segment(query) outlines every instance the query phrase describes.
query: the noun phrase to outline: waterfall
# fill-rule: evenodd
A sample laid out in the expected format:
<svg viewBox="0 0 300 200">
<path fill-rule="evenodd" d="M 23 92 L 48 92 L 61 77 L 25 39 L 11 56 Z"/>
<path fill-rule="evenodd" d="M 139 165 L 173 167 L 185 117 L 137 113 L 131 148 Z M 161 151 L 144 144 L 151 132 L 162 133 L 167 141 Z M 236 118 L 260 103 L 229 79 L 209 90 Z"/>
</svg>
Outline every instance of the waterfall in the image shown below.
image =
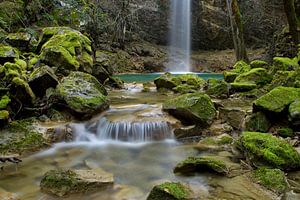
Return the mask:
<svg viewBox="0 0 300 200">
<path fill-rule="evenodd" d="M 191 42 L 191 0 L 171 0 L 171 5 L 170 38 L 170 60 L 168 70 L 174 72 L 190 72 L 191 70 L 190 64 Z"/>
</svg>

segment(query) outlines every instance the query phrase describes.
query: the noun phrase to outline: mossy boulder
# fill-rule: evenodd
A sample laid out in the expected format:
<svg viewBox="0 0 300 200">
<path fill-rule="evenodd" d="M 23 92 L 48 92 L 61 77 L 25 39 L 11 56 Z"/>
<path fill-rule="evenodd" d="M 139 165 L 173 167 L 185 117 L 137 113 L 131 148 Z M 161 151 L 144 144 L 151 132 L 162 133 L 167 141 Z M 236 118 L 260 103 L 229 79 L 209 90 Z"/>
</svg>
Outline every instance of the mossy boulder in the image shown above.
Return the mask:
<svg viewBox="0 0 300 200">
<path fill-rule="evenodd" d="M 22 51 L 30 50 L 29 49 L 30 42 L 32 38 L 32 37 L 29 33 L 23 32 L 19 32 L 17 33 L 12 33 L 8 34 L 5 40 L 6 42 L 12 46 L 17 48 Z"/>
<path fill-rule="evenodd" d="M 17 77 L 16 77 L 12 79 L 12 85 L 10 91 L 12 95 L 13 95 L 19 100 L 23 103 L 26 104 L 33 104 L 36 99 L 36 97 L 29 85 L 24 79 Z"/>
<path fill-rule="evenodd" d="M 256 112 L 258 113 L 254 113 L 246 118 L 245 123 L 245 130 L 249 131 L 260 132 L 268 132 L 271 126 L 272 125 L 270 121 L 267 117 L 263 112 Z"/>
<path fill-rule="evenodd" d="M 6 110 L 0 110 L 0 126 L 2 126 L 6 124 L 7 124 L 9 117 L 9 112 Z"/>
<path fill-rule="evenodd" d="M 255 132 L 243 132 L 237 143 L 238 147 L 245 155 L 252 165 L 257 166 L 268 166 L 285 170 L 296 170 L 300 168 L 300 156 L 298 152 L 288 143 L 284 140 L 271 135 L 271 134 Z"/>
<path fill-rule="evenodd" d="M 252 69 L 257 68 L 263 68 L 268 69 L 269 68 L 269 64 L 265 61 L 259 60 L 253 60 L 250 64 L 250 66 Z"/>
<path fill-rule="evenodd" d="M 25 69 L 23 68 L 24 66 L 14 63 L 8 62 L 6 62 L 3 67 L 3 71 L 5 75 L 4 80 L 7 82 L 11 82 L 13 78 L 21 78 L 25 80 L 26 78 L 26 67 Z"/>
<path fill-rule="evenodd" d="M 56 87 L 58 83 L 58 79 L 55 74 L 53 70 L 53 69 L 48 66 L 43 66 L 38 68 L 37 68 L 30 74 L 28 83 L 30 87 L 36 96 L 41 97 L 42 97 L 46 94 L 46 90 L 49 88 L 56 88 Z"/>
<path fill-rule="evenodd" d="M 282 87 L 280 86 L 270 91 L 270 92 L 256 100 L 254 103 L 254 110 L 267 111 L 265 112 L 280 113 L 284 111 L 284 110 L 300 96 L 300 89 L 298 88 L 286 87 Z"/>
<path fill-rule="evenodd" d="M 239 73 L 228 71 L 226 71 L 222 74 L 224 75 L 224 79 L 227 83 L 231 83 L 234 82 L 234 81 L 239 74 Z"/>
<path fill-rule="evenodd" d="M 223 134 L 218 136 L 212 137 L 207 137 L 199 141 L 195 147 L 195 149 L 199 150 L 200 151 L 222 151 L 228 147 L 228 146 L 232 144 L 234 140 L 230 135 L 226 134 Z"/>
<path fill-rule="evenodd" d="M 274 57 L 273 60 L 273 66 L 271 70 L 271 71 L 274 75 L 277 71 L 291 71 L 295 70 L 299 68 L 299 66 L 297 58 L 293 58 L 293 59 L 285 57 Z"/>
<path fill-rule="evenodd" d="M 249 71 L 241 74 L 235 79 L 234 83 L 246 83 L 255 84 L 259 86 L 262 86 L 267 84 L 271 82 L 272 80 L 272 76 L 268 74 L 268 72 L 266 69 L 262 68 L 254 68 L 256 69 L 252 69 Z"/>
<path fill-rule="evenodd" d="M 272 90 L 273 89 L 280 86 L 291 87 L 298 87 L 297 84 L 297 79 L 299 82 L 299 79 L 298 72 L 294 71 L 278 71 L 274 74 L 273 79 L 269 86 L 268 84 L 268 89 Z"/>
<path fill-rule="evenodd" d="M 249 66 L 246 62 L 242 61 L 238 61 L 233 67 L 234 68 L 230 71 L 233 72 L 240 74 L 245 73 L 251 70 L 250 64 Z"/>
<path fill-rule="evenodd" d="M 187 93 L 197 91 L 204 87 L 206 81 L 194 74 L 174 75 L 170 73 L 166 73 L 154 80 L 154 82 L 158 90 L 162 88 L 175 91 L 175 92 L 182 93 Z M 187 90 L 187 92 L 184 91 Z"/>
<path fill-rule="evenodd" d="M 207 86 L 206 93 L 209 95 L 214 97 L 225 98 L 229 95 L 229 85 L 223 80 L 213 79 L 209 79 L 207 82 Z"/>
<path fill-rule="evenodd" d="M 155 86 L 156 84 L 157 89 L 159 89 L 163 88 L 171 90 L 180 84 L 181 84 L 181 80 L 174 76 L 170 73 L 166 73 L 154 80 Z"/>
<path fill-rule="evenodd" d="M 6 63 L 7 62 L 15 62 L 13 61 L 17 58 L 19 58 L 19 52 L 14 48 L 10 46 L 2 44 L 0 44 L 0 65 L 2 65 Z"/>
<path fill-rule="evenodd" d="M 123 89 L 124 87 L 124 81 L 118 77 L 116 77 L 110 76 L 104 83 L 104 84 L 109 86 L 113 88 L 119 89 Z"/>
<path fill-rule="evenodd" d="M 191 94 L 185 94 L 173 99 L 166 101 L 163 105 L 163 110 L 166 111 L 183 122 L 185 124 L 195 124 L 208 125 L 212 123 L 216 115 L 216 110 L 213 103 L 208 95 L 200 93 L 193 93 Z"/>
<path fill-rule="evenodd" d="M 230 83 L 230 88 L 229 86 L 230 93 L 241 92 L 247 92 L 253 90 L 257 88 L 257 85 L 253 83 L 241 83 L 233 82 L 235 83 Z"/>
<path fill-rule="evenodd" d="M 28 119 L 24 120 L 18 120 L 11 122 L 4 128 L 0 130 L 0 154 L 4 155 L 7 154 L 20 154 L 31 153 L 35 151 L 39 150 L 47 146 L 45 139 L 44 139 L 42 134 L 37 131 L 36 126 L 33 120 L 31 119 Z"/>
<path fill-rule="evenodd" d="M 41 50 L 40 58 L 42 62 L 52 67 L 56 67 L 58 72 L 64 74 L 68 74 L 72 71 L 82 71 L 92 73 L 93 61 L 91 45 L 91 42 L 88 37 L 85 36 L 79 32 L 68 28 L 54 27 L 43 29 L 43 34 L 40 43 L 42 43 L 46 38 L 50 37 L 50 39 L 42 45 Z"/>
<path fill-rule="evenodd" d="M 165 182 L 165 183 L 158 185 L 154 186 L 146 200 L 188 200 L 195 199 L 191 197 L 193 196 L 191 189 L 184 185 L 180 183 L 169 182 Z"/>
<path fill-rule="evenodd" d="M 274 169 L 262 167 L 256 170 L 251 173 L 251 177 L 255 180 L 254 181 L 268 189 L 273 191 L 277 193 L 281 193 L 285 192 L 288 187 L 287 181 L 285 176 L 284 172 L 279 169 Z"/>
<path fill-rule="evenodd" d="M 108 108 L 107 92 L 106 91 L 102 84 L 100 84 L 96 78 L 89 74 L 81 72 L 71 72 L 70 75 L 62 79 L 61 83 L 57 86 L 57 90 L 58 94 L 65 102 L 68 108 L 70 108 L 74 112 L 78 114 L 86 116 L 90 116 L 98 112 L 100 112 Z"/>
<path fill-rule="evenodd" d="M 229 170 L 225 162 L 214 157 L 210 156 L 203 156 L 199 157 L 190 157 L 183 161 L 177 164 L 173 171 L 180 174 L 187 175 L 192 173 L 203 172 L 213 172 L 219 174 L 228 174 Z"/>
<path fill-rule="evenodd" d="M 61 197 L 66 196 L 71 194 L 82 193 L 94 192 L 100 190 L 107 189 L 112 187 L 114 181 L 113 179 L 113 175 L 102 171 L 92 170 L 65 170 L 59 169 L 57 170 L 52 170 L 47 172 L 43 177 L 40 184 L 41 190 L 46 193 Z"/>
<path fill-rule="evenodd" d="M 289 119 L 292 123 L 295 126 L 299 127 L 300 125 L 300 97 L 298 100 L 297 98 L 294 102 L 293 101 L 289 107 Z"/>
</svg>

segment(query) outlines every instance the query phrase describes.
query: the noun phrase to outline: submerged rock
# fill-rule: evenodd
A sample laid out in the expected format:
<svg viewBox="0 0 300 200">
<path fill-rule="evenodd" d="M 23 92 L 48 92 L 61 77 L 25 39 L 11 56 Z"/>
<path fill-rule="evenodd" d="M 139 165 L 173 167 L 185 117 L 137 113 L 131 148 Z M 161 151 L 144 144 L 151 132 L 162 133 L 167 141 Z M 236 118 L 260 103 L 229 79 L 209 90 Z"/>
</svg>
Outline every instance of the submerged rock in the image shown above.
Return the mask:
<svg viewBox="0 0 300 200">
<path fill-rule="evenodd" d="M 284 173 L 279 169 L 260 168 L 252 172 L 252 176 L 256 182 L 270 190 L 271 190 L 278 193 L 283 193 L 288 187 L 287 181 Z"/>
<path fill-rule="evenodd" d="M 270 134 L 265 133 L 253 132 L 243 132 L 241 137 L 239 139 L 238 143 L 238 147 L 245 155 L 250 162 L 255 166 L 268 166 L 278 168 L 284 170 L 295 170 L 300 168 L 300 156 L 298 152 L 289 144 L 284 140 L 275 137 Z"/>
<path fill-rule="evenodd" d="M 113 175 L 109 173 L 105 172 L 101 170 L 51 170 L 46 173 L 41 181 L 40 186 L 42 191 L 47 193 L 61 197 L 72 194 L 77 193 L 84 193 L 91 192 L 103 189 L 106 189 L 112 186 L 114 182 Z"/>
<path fill-rule="evenodd" d="M 163 109 L 186 124 L 195 124 L 206 125 L 204 126 L 211 124 L 216 115 L 216 110 L 209 96 L 205 94 L 199 93 L 194 93 L 190 94 L 185 94 L 173 99 L 166 101 L 163 105 Z"/>
<path fill-rule="evenodd" d="M 176 165 L 176 166 L 173 171 L 175 172 L 173 173 L 187 174 L 206 171 L 213 172 L 220 174 L 228 174 L 229 170 L 225 162 L 215 157 L 209 156 L 203 156 L 199 157 L 190 157 Z"/>
<path fill-rule="evenodd" d="M 21 200 L 19 199 L 17 194 L 11 193 L 7 191 L 3 190 L 5 189 L 0 188 L 0 199 L 3 200 Z"/>
<path fill-rule="evenodd" d="M 285 110 L 288 106 L 298 98 L 300 97 L 300 89 L 298 88 L 284 87 L 277 87 L 268 93 L 258 99 L 254 102 L 254 110 L 266 111 L 269 112 L 276 113 L 280 113 Z"/>
<path fill-rule="evenodd" d="M 184 185 L 180 183 L 168 182 L 161 184 L 154 187 L 147 198 L 147 200 L 189 200 L 194 199 L 193 196 L 191 189 Z"/>
<path fill-rule="evenodd" d="M 65 102 L 68 108 L 69 108 L 74 112 L 81 115 L 81 117 L 89 117 L 97 112 L 101 112 L 109 107 L 107 97 L 106 98 L 107 92 L 104 87 L 100 84 L 96 78 L 91 75 L 81 72 L 71 72 L 70 75 L 62 79 L 61 83 L 57 87 L 57 91 L 59 95 Z"/>
</svg>

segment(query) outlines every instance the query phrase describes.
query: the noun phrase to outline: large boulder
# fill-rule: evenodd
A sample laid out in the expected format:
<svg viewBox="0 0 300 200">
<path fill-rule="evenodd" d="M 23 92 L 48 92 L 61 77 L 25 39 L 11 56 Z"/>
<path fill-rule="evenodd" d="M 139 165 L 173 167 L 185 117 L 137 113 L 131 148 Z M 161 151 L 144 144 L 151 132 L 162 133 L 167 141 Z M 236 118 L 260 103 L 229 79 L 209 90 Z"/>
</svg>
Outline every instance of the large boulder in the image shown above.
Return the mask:
<svg viewBox="0 0 300 200">
<path fill-rule="evenodd" d="M 295 126 L 299 127 L 300 125 L 300 103 L 299 99 L 295 100 L 289 107 L 289 119 L 292 123 Z"/>
<path fill-rule="evenodd" d="M 183 122 L 185 124 L 198 124 L 207 126 L 208 125 L 212 123 L 216 115 L 216 110 L 213 103 L 208 95 L 200 93 L 194 93 L 190 94 L 185 94 L 173 99 L 166 101 L 163 105 L 163 110 L 166 111 Z"/>
<path fill-rule="evenodd" d="M 112 187 L 114 180 L 112 174 L 105 172 L 101 170 L 51 170 L 46 173 L 41 181 L 40 186 L 42 191 L 53 195 L 61 197 L 72 194 L 77 193 L 83 193 L 106 189 Z"/>
<path fill-rule="evenodd" d="M 194 199 L 193 196 L 193 194 L 190 188 L 180 183 L 168 182 L 166 182 L 159 185 L 154 186 L 146 200 L 187 200 L 191 199 L 190 200 Z"/>
<path fill-rule="evenodd" d="M 43 33 L 40 40 L 41 52 L 40 57 L 41 61 L 48 65 L 52 67 L 56 67 L 58 72 L 64 74 L 68 74 L 72 71 L 82 71 L 92 73 L 93 61 L 91 45 L 89 38 L 77 31 L 69 28 L 59 27 L 49 27 L 43 29 Z"/>
<path fill-rule="evenodd" d="M 277 87 L 265 95 L 261 97 L 254 102 L 254 110 L 258 110 L 263 111 L 274 113 L 280 113 L 284 111 L 288 106 L 298 98 L 300 97 L 300 90 L 299 88 L 285 87 Z"/>
<path fill-rule="evenodd" d="M 55 74 L 53 70 L 53 69 L 48 66 L 43 66 L 34 70 L 30 75 L 28 83 L 35 95 L 39 97 L 43 97 L 46 93 L 46 90 L 49 88 L 56 88 L 56 87 L 58 83 L 58 79 Z"/>
<path fill-rule="evenodd" d="M 57 87 L 57 91 L 60 98 L 64 100 L 68 108 L 70 108 L 75 114 L 79 114 L 87 117 L 92 115 L 96 113 L 96 112 L 100 112 L 108 108 L 107 92 L 103 86 L 103 85 L 99 83 L 97 79 L 91 75 L 81 72 L 71 72 L 70 75 L 62 79 L 61 83 Z"/>
<path fill-rule="evenodd" d="M 0 45 L 0 65 L 2 65 L 7 62 L 14 62 L 15 58 L 19 58 L 19 54 L 17 50 L 14 48 L 13 47 L 1 44 Z"/>
<path fill-rule="evenodd" d="M 300 168 L 300 156 L 298 152 L 288 143 L 284 140 L 271 135 L 271 134 L 255 132 L 243 132 L 237 143 L 238 147 L 244 154 L 251 164 L 257 167 L 260 166 L 269 166 L 274 168 L 278 168 L 284 170 L 296 170 Z"/>
<path fill-rule="evenodd" d="M 36 97 L 29 85 L 25 80 L 19 77 L 16 77 L 12 79 L 12 85 L 10 91 L 13 96 L 14 96 L 24 104 L 33 104 L 36 99 Z"/>
<path fill-rule="evenodd" d="M 272 80 L 272 79 L 271 75 L 269 75 L 267 70 L 263 68 L 255 68 L 247 72 L 243 73 L 236 78 L 234 82 L 237 83 L 245 83 L 256 84 L 262 86 L 267 84 L 271 82 Z"/>
<path fill-rule="evenodd" d="M 166 89 L 170 89 L 170 90 L 174 88 L 180 84 L 181 84 L 181 83 L 180 79 L 179 79 L 171 74 L 172 73 L 166 73 L 164 74 L 158 78 L 154 80 L 155 86 L 156 84 L 157 89 L 165 88 Z"/>
<path fill-rule="evenodd" d="M 269 68 L 269 64 L 265 61 L 259 60 L 253 60 L 250 64 L 250 66 L 252 69 L 257 68 L 263 68 L 268 69 Z"/>
<path fill-rule="evenodd" d="M 291 71 L 295 70 L 299 68 L 298 59 L 296 58 L 290 59 L 292 58 L 282 57 L 274 57 L 273 60 L 273 66 L 271 70 L 273 74 L 277 72 L 278 71 Z"/>
</svg>

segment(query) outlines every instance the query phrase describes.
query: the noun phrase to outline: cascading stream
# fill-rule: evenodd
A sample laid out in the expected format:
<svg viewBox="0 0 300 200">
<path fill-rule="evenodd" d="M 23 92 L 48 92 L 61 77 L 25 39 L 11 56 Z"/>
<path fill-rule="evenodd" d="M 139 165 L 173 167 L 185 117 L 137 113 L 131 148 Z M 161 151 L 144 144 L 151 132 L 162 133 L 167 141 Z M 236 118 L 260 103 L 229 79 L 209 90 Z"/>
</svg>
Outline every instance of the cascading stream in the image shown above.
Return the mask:
<svg viewBox="0 0 300 200">
<path fill-rule="evenodd" d="M 190 64 L 191 44 L 191 0 L 171 0 L 171 5 L 170 38 L 170 56 L 169 71 L 176 72 L 180 71 L 181 72 L 190 72 L 191 70 Z"/>
</svg>

